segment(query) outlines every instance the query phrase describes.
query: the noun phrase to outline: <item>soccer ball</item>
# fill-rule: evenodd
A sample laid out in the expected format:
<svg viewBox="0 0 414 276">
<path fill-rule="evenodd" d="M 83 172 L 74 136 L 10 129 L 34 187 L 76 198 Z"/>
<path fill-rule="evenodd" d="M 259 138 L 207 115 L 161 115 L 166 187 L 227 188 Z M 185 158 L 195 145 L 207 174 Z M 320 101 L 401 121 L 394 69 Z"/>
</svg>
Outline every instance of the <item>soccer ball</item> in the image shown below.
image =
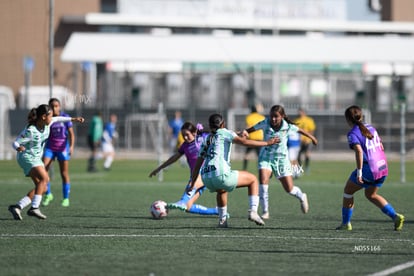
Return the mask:
<svg viewBox="0 0 414 276">
<path fill-rule="evenodd" d="M 156 200 L 151 204 L 150 211 L 151 214 L 154 219 L 161 219 L 167 216 L 168 214 L 167 203 L 161 200 Z"/>
</svg>

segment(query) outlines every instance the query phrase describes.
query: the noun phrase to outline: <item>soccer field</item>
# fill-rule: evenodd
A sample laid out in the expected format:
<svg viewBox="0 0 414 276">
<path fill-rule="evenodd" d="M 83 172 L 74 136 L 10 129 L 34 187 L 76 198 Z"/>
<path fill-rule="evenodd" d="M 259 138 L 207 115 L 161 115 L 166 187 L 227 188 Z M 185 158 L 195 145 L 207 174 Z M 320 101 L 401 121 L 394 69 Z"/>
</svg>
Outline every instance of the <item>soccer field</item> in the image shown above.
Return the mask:
<svg viewBox="0 0 414 276">
<path fill-rule="evenodd" d="M 149 206 L 158 198 L 170 203 L 180 198 L 188 178 L 188 168 L 181 167 L 178 161 L 165 172 L 163 182 L 148 177 L 149 172 L 157 165 L 156 161 L 130 160 L 116 160 L 110 172 L 86 173 L 86 160 L 74 160 L 70 161 L 71 191 L 71 204 L 69 208 L 60 207 L 61 193 L 60 175 L 56 164 L 52 190 L 56 199 L 47 207 L 42 207 L 42 212 L 47 216 L 47 220 L 38 220 L 23 213 L 23 221 L 15 221 L 7 210 L 8 205 L 13 204 L 34 186 L 29 178 L 25 178 L 15 160 L 0 162 L 0 275 L 232 275 L 367 275 L 377 273 L 381 275 L 414 275 L 414 227 L 413 222 L 414 170 L 407 169 L 407 183 L 399 184 L 399 164 L 390 163 L 390 176 L 379 192 L 407 219 L 401 232 L 393 231 L 393 222 L 365 198 L 362 191 L 356 194 L 353 221 L 353 231 L 345 232 L 333 230 L 340 224 L 343 187 L 349 173 L 355 166 L 353 162 L 328 161 L 314 161 L 309 174 L 295 181 L 296 185 L 309 195 L 310 210 L 308 214 L 302 214 L 297 200 L 284 192 L 280 184 L 272 177 L 270 189 L 271 217 L 262 228 L 247 220 L 247 189 L 240 189 L 230 193 L 228 209 L 231 216 L 228 229 L 217 229 L 217 217 L 195 215 L 172 209 L 167 218 L 160 220 L 150 219 Z M 215 194 L 205 192 L 197 203 L 210 207 L 215 206 Z M 233 169 L 241 169 L 241 162 L 233 162 Z M 248 170 L 255 172 L 253 160 Z M 408 162 L 407 168 L 413 168 L 414 162 Z"/>
</svg>

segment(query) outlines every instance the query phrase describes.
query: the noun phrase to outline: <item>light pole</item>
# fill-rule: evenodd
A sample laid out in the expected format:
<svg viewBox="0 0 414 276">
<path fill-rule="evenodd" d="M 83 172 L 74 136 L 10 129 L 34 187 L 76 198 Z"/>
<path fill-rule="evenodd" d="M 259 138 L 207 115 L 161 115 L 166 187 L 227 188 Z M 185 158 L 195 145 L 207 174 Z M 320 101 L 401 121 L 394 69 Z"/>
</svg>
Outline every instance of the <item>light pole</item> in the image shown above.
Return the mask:
<svg viewBox="0 0 414 276">
<path fill-rule="evenodd" d="M 54 0 L 49 0 L 49 96 L 51 99 L 53 95 L 54 75 Z"/>
</svg>

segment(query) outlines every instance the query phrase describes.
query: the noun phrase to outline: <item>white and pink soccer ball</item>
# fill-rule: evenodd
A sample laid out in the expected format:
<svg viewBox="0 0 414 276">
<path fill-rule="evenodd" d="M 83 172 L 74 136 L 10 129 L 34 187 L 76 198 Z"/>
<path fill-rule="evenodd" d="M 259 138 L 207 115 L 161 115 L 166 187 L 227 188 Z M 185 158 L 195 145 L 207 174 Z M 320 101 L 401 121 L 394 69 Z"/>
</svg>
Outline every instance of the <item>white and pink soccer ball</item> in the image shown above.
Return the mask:
<svg viewBox="0 0 414 276">
<path fill-rule="evenodd" d="M 167 217 L 168 214 L 167 203 L 161 200 L 156 200 L 151 204 L 150 211 L 151 214 L 154 219 L 161 219 Z"/>
</svg>

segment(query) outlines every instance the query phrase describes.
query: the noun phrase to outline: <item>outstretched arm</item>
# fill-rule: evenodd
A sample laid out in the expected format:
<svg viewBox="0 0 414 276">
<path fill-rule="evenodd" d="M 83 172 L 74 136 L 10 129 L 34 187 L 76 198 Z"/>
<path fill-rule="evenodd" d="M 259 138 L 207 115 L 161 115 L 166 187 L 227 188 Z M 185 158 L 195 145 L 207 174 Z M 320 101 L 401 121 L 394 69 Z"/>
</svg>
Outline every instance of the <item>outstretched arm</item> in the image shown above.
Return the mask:
<svg viewBox="0 0 414 276">
<path fill-rule="evenodd" d="M 159 171 L 168 166 L 172 164 L 178 160 L 183 154 L 179 152 L 177 152 L 173 155 L 167 160 L 158 167 L 152 171 L 149 175 L 149 177 L 155 176 Z"/>
<path fill-rule="evenodd" d="M 318 141 L 311 133 L 307 132 L 302 129 L 299 129 L 298 132 L 299 133 L 302 135 L 303 135 L 311 139 L 313 144 L 316 145 L 317 145 Z"/>
<path fill-rule="evenodd" d="M 269 146 L 280 142 L 280 138 L 279 137 L 275 137 L 270 139 L 267 141 L 250 140 L 243 135 L 244 136 L 238 136 L 234 137 L 233 142 L 234 143 L 242 145 L 249 147 L 256 147 Z"/>
<path fill-rule="evenodd" d="M 54 116 L 56 117 L 52 117 L 52 120 L 50 124 L 52 124 L 56 122 L 77 122 L 82 123 L 86 120 L 82 117 L 74 117 L 58 116 Z"/>
</svg>

